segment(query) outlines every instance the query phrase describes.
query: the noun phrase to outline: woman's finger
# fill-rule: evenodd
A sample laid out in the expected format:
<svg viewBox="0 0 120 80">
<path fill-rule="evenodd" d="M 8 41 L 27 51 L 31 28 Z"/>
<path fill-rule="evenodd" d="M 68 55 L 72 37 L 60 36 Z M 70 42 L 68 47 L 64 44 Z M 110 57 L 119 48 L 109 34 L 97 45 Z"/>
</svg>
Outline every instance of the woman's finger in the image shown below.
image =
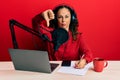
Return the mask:
<svg viewBox="0 0 120 80">
<path fill-rule="evenodd" d="M 54 14 L 52 10 L 50 10 L 49 9 L 48 14 L 50 20 L 54 19 Z"/>
<path fill-rule="evenodd" d="M 84 59 L 80 60 L 80 61 L 75 63 L 75 68 L 81 69 L 85 67 L 86 63 L 86 61 L 87 60 Z"/>
</svg>

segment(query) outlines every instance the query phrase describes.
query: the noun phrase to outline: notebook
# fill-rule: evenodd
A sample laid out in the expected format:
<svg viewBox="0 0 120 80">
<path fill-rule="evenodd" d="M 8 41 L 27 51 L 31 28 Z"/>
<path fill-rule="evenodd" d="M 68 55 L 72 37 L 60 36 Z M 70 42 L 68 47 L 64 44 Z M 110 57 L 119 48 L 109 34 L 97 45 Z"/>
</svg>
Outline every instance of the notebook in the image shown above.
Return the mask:
<svg viewBox="0 0 120 80">
<path fill-rule="evenodd" d="M 47 51 L 41 51 L 35 50 L 31 50 L 17 49 L 9 49 L 9 51 L 11 58 L 13 62 L 14 68 L 17 70 L 32 71 L 37 72 L 50 73 L 60 64 L 53 63 L 49 63 L 49 60 Z"/>
<path fill-rule="evenodd" d="M 74 68 L 75 65 L 75 61 L 72 61 L 70 66 L 63 66 L 60 68 L 59 68 L 58 72 L 63 73 L 71 74 L 78 75 L 82 76 L 86 74 L 90 67 L 92 67 L 92 63 L 88 63 L 83 69 L 78 69 Z"/>
</svg>

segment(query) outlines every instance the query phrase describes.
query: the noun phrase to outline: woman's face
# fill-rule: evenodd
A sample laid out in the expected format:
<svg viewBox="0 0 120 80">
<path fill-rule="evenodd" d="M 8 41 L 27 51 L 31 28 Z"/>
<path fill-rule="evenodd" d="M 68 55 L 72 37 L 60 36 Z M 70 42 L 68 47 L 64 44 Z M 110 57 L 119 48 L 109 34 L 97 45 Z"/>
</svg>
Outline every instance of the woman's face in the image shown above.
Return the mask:
<svg viewBox="0 0 120 80">
<path fill-rule="evenodd" d="M 59 9 L 59 11 L 57 13 L 58 26 L 61 28 L 63 28 L 67 30 L 68 31 L 69 30 L 69 26 L 71 21 L 71 16 L 70 11 L 66 8 L 61 8 L 63 9 Z"/>
</svg>

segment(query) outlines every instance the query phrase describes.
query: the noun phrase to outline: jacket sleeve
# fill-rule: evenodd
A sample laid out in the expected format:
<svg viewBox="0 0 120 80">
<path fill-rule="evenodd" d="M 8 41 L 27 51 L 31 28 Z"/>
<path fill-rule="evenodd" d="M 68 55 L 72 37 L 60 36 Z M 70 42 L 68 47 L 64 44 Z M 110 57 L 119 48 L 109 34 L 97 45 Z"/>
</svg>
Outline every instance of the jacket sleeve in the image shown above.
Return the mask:
<svg viewBox="0 0 120 80">
<path fill-rule="evenodd" d="M 85 56 L 82 58 L 86 59 L 87 63 L 91 62 L 93 59 L 93 54 L 88 46 L 85 42 L 85 41 L 82 36 L 82 33 L 79 40 L 80 41 L 80 45 L 79 49 L 80 47 L 80 52 L 83 53 L 81 54 Z"/>
<path fill-rule="evenodd" d="M 37 15 L 33 18 L 32 19 L 32 25 L 33 29 L 37 31 L 42 34 L 46 35 L 50 40 L 52 40 L 51 33 L 49 32 L 53 31 L 53 28 L 47 27 L 46 22 L 43 18 L 42 19 L 41 13 Z"/>
</svg>

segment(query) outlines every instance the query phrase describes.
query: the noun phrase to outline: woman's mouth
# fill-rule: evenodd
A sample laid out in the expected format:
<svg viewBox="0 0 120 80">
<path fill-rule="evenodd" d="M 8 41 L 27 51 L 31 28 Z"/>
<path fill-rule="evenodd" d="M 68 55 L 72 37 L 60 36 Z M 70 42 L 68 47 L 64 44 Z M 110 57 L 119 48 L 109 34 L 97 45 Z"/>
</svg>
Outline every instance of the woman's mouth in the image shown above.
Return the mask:
<svg viewBox="0 0 120 80">
<path fill-rule="evenodd" d="M 62 24 L 62 26 L 66 26 L 66 24 Z"/>
</svg>

